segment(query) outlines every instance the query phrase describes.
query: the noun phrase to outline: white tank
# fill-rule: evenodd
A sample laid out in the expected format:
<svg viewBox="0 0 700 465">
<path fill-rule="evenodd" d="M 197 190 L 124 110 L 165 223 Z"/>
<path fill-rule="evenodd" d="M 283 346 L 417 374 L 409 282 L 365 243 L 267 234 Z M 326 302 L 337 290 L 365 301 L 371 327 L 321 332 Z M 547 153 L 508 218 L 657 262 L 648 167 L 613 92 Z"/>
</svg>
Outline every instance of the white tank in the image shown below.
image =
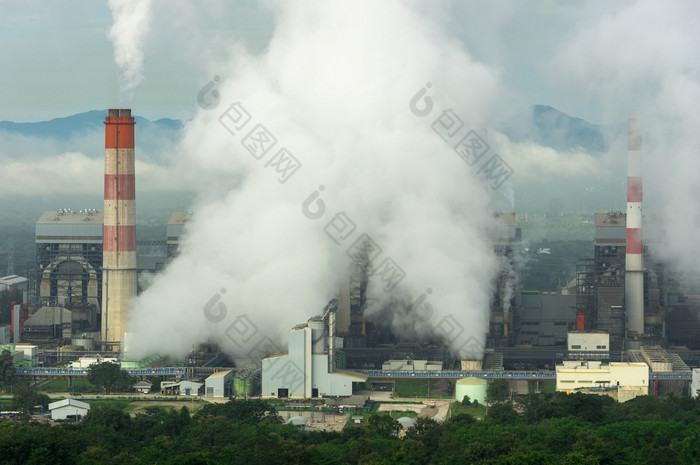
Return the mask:
<svg viewBox="0 0 700 465">
<path fill-rule="evenodd" d="M 487 388 L 488 383 L 486 380 L 474 377 L 468 377 L 457 380 L 455 388 L 455 399 L 460 402 L 464 399 L 465 395 L 469 397 L 470 401 L 477 401 L 481 404 L 485 404 L 486 400 Z"/>
</svg>

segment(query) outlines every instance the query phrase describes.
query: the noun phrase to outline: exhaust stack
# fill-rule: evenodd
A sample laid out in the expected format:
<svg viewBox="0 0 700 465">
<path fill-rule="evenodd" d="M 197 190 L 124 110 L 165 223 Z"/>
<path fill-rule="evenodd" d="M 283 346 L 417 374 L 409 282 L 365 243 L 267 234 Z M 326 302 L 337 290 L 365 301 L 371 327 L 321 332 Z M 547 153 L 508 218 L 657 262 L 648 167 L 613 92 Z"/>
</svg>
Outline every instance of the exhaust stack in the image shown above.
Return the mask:
<svg viewBox="0 0 700 465">
<path fill-rule="evenodd" d="M 630 119 L 628 133 L 628 162 L 627 185 L 626 246 L 625 289 L 625 304 L 627 312 L 627 330 L 629 335 L 642 335 L 644 331 L 643 270 L 642 213 L 642 182 L 641 151 L 642 139 L 640 122 L 636 119 Z"/>
<path fill-rule="evenodd" d="M 135 234 L 135 171 L 134 130 L 135 120 L 131 115 L 131 109 L 109 109 L 105 122 L 104 224 L 103 237 L 103 268 L 102 311 L 102 338 L 104 350 L 119 351 L 123 342 L 129 302 L 136 295 L 137 289 L 136 241 Z"/>
</svg>

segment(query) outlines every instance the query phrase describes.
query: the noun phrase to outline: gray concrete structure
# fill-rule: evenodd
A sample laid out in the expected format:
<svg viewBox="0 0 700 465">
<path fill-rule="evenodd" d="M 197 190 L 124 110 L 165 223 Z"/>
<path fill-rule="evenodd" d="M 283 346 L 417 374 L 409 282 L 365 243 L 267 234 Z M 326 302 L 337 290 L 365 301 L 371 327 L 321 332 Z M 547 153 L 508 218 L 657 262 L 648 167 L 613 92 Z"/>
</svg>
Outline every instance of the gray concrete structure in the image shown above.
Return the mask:
<svg viewBox="0 0 700 465">
<path fill-rule="evenodd" d="M 527 294 L 521 295 L 521 310 L 517 316 L 515 324 L 517 328 L 516 344 L 521 345 L 545 346 L 552 345 L 565 345 L 568 331 L 574 329 L 576 325 L 576 295 L 548 294 Z"/>
</svg>

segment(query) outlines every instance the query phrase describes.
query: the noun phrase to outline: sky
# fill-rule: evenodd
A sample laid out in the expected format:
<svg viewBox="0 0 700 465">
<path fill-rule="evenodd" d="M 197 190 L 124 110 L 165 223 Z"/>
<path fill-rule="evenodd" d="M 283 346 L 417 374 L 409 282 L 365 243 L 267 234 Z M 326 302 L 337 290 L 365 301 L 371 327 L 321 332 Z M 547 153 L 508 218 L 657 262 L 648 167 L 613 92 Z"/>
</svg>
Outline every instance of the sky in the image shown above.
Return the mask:
<svg viewBox="0 0 700 465">
<path fill-rule="evenodd" d="M 314 314 L 336 294 L 352 268 L 351 244 L 375 243 L 377 265 L 396 269 L 401 281 L 389 285 L 382 274 L 375 275 L 368 313 L 394 315 L 388 320 L 402 331 L 424 335 L 445 328 L 444 321 L 461 321 L 468 330 L 449 344 L 464 357 L 483 341 L 488 322 L 488 304 L 498 264 L 484 235 L 494 210 L 519 211 L 519 198 L 529 196 L 542 204 L 576 202 L 601 183 L 617 186 L 610 206 L 624 210 L 626 136 L 623 123 L 632 116 L 642 119 L 644 139 L 645 207 L 658 212 L 665 228 L 660 238 L 665 259 L 698 271 L 700 207 L 695 200 L 699 174 L 700 80 L 700 4 L 694 1 L 454 1 L 187 1 L 183 0 L 35 1 L 0 0 L 0 120 L 37 121 L 107 107 L 129 108 L 147 118 L 177 117 L 187 122 L 178 140 L 162 144 L 164 154 L 138 154 L 137 191 L 187 187 L 197 191 L 181 254 L 135 301 L 130 326 L 142 346 L 133 348 L 143 355 L 159 348 L 174 354 L 209 336 L 246 354 L 255 348 L 237 346 L 232 330 L 266 327 L 278 339 L 287 329 Z M 0 201 L 20 175 L 23 184 L 40 186 L 43 194 L 99 192 L 102 161 L 75 140 L 64 144 L 7 137 L 0 145 Z M 582 148 L 560 151 L 529 141 L 512 141 L 496 128 L 520 115 L 534 104 L 545 104 L 590 122 L 621 125 L 607 153 L 590 153 Z M 31 151 L 32 161 L 17 156 Z"/>
<path fill-rule="evenodd" d="M 112 12 L 106 2 L 83 0 L 0 0 L 0 52 L 4 65 L 0 74 L 0 120 L 38 121 L 94 109 L 130 104 L 140 114 L 149 118 L 191 118 L 196 110 L 196 94 L 218 70 L 212 63 L 226 58 L 230 42 L 237 41 L 247 50 L 255 53 L 266 49 L 274 27 L 273 2 L 238 1 L 232 2 L 207 1 L 201 4 L 187 1 L 166 2 L 157 0 L 150 3 L 151 12 L 142 38 L 144 61 L 142 82 L 128 101 L 121 97 L 110 32 L 113 24 Z M 599 103 L 587 96 L 559 85 L 551 65 L 557 49 L 588 23 L 610 15 L 632 2 L 563 2 L 543 1 L 493 3 L 487 2 L 415 2 L 422 15 L 438 18 L 450 39 L 456 40 L 478 60 L 495 68 L 502 74 L 504 90 L 518 105 L 525 106 L 537 103 L 552 105 L 569 114 L 600 123 L 604 116 Z"/>
</svg>

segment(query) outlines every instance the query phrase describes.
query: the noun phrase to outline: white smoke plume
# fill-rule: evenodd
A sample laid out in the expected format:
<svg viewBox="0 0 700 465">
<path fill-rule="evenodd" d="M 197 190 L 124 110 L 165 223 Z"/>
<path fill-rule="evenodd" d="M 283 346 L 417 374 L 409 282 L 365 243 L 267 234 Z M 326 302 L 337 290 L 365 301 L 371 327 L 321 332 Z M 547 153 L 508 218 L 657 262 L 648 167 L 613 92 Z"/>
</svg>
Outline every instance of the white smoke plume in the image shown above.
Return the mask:
<svg viewBox="0 0 700 465">
<path fill-rule="evenodd" d="M 111 10 L 114 22 L 109 32 L 109 38 L 113 42 L 115 62 L 120 71 L 119 81 L 122 100 L 126 103 L 130 102 L 136 89 L 144 79 L 144 61 L 143 40 L 150 23 L 151 0 L 109 0 L 108 5 Z"/>
<path fill-rule="evenodd" d="M 439 330 L 460 356 L 480 356 L 487 330 L 492 278 L 498 265 L 487 236 L 489 191 L 475 169 L 463 161 L 430 126 L 449 108 L 466 123 L 486 120 L 485 114 L 498 105 L 499 79 L 497 72 L 471 58 L 459 44 L 440 32 L 441 28 L 399 1 L 380 2 L 280 2 L 275 9 L 275 30 L 265 54 L 251 57 L 239 51 L 228 63 L 220 64 L 215 84 L 220 105 L 214 109 L 211 97 L 185 129 L 179 168 L 189 172 L 200 191 L 179 255 L 135 302 L 128 330 L 135 333 L 129 348 L 134 357 L 154 352 L 182 356 L 200 341 L 215 340 L 236 357 L 244 357 L 261 347 L 283 350 L 286 331 L 320 312 L 348 280 L 349 248 L 365 234 L 381 249 L 372 263 L 399 266 L 404 278 L 393 288 L 379 275 L 372 276 L 369 313 L 379 310 L 401 297 L 422 307 L 416 311 L 430 318 L 427 325 L 412 328 L 418 334 Z M 244 145 L 251 130 L 260 123 L 277 142 L 267 153 L 250 152 Z M 290 178 L 285 178 L 273 161 L 283 147 L 302 164 Z M 411 111 L 418 101 L 424 113 Z"/>
<path fill-rule="evenodd" d="M 561 84 L 601 104 L 608 122 L 626 122 L 629 116 L 641 119 L 643 138 L 644 214 L 657 214 L 661 221 L 645 223 L 645 238 L 656 254 L 677 269 L 700 272 L 700 243 L 697 239 L 700 228 L 700 204 L 697 200 L 697 187 L 700 181 L 700 133 L 697 129 L 700 124 L 700 55 L 696 52 L 700 37 L 697 21 L 700 16 L 700 3 L 689 1 L 664 3 L 643 0 L 616 5 L 614 9 L 593 14 L 573 31 L 570 39 L 564 42 L 553 63 L 553 70 Z M 620 144 L 619 158 L 626 158 L 626 133 L 624 144 Z M 649 34 L 651 30 L 666 31 L 662 34 Z"/>
</svg>

